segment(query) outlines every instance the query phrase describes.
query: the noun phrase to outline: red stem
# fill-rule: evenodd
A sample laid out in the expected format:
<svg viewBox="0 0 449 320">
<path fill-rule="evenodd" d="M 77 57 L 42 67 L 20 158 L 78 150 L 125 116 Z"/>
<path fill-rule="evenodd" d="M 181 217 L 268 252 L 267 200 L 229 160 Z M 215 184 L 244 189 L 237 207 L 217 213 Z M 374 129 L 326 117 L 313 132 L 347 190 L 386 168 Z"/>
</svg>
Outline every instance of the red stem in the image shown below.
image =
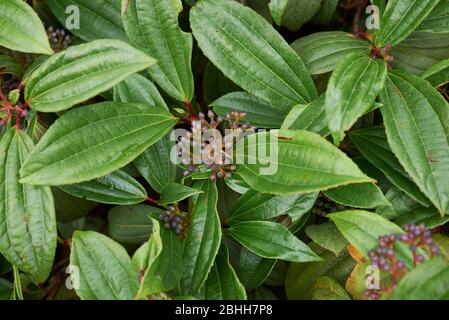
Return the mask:
<svg viewBox="0 0 449 320">
<path fill-rule="evenodd" d="M 184 103 L 188 110 L 193 120 L 198 120 L 198 117 L 192 106 L 190 101 L 185 100 Z"/>
<path fill-rule="evenodd" d="M 157 200 L 154 199 L 149 196 L 147 196 L 145 200 L 150 203 L 153 204 L 159 205 L 157 204 L 159 204 Z"/>
</svg>

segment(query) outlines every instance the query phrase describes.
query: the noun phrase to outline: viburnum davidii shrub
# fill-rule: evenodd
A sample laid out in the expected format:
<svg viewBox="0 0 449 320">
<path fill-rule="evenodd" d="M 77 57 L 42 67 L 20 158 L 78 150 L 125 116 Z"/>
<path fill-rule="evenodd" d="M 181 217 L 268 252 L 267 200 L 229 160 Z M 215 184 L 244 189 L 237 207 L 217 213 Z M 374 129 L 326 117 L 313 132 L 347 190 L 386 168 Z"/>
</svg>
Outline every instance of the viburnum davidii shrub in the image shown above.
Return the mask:
<svg viewBox="0 0 449 320">
<path fill-rule="evenodd" d="M 449 0 L 295 0 L 101 0 L 0 0 L 0 295 L 1 299 L 332 299 L 449 299 L 449 105 Z"/>
</svg>

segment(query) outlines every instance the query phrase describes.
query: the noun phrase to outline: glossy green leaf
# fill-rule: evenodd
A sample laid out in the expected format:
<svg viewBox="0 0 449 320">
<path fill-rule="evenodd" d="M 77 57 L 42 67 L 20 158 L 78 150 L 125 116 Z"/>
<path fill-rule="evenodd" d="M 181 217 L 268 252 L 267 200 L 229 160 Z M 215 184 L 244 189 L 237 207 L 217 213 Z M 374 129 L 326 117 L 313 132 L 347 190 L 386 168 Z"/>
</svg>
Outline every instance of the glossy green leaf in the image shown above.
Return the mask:
<svg viewBox="0 0 449 320">
<path fill-rule="evenodd" d="M 176 121 L 170 114 L 141 104 L 126 104 L 114 102 L 104 102 L 98 104 L 76 109 L 66 113 L 53 124 L 33 151 L 28 160 L 21 169 L 22 182 L 31 184 L 62 185 L 82 182 L 94 179 L 110 173 L 124 166 L 133 160 L 146 149 L 162 138 L 172 127 Z"/>
<path fill-rule="evenodd" d="M 150 214 L 158 216 L 164 213 L 164 211 L 156 207 L 140 204 L 141 205 L 122 206 L 118 206 L 111 209 L 108 213 L 108 233 L 113 239 L 121 243 L 128 244 L 134 244 L 138 245 L 142 244 L 149 239 L 151 232 L 151 221 L 149 217 Z"/>
<path fill-rule="evenodd" d="M 221 240 L 221 225 L 217 210 L 217 189 L 213 181 L 207 180 L 202 180 L 195 183 L 193 187 L 203 192 L 194 197 L 191 219 L 184 245 L 184 264 L 183 268 L 184 272 L 181 283 L 181 287 L 184 294 L 196 294 L 204 284 L 211 269 L 220 246 Z"/>
<path fill-rule="evenodd" d="M 384 86 L 387 74 L 387 64 L 383 60 L 377 59 L 373 59 L 365 55 L 355 53 L 349 55 L 343 60 L 338 65 L 331 76 L 326 93 L 326 114 L 328 125 L 334 140 L 334 144 L 339 145 L 345 136 L 345 131 L 350 129 L 360 117 L 368 111 L 375 102 L 376 98 Z"/>
<path fill-rule="evenodd" d="M 350 185 L 328 190 L 324 192 L 327 197 L 340 204 L 356 208 L 360 208 L 364 209 L 375 208 L 385 206 L 391 206 L 390 202 L 387 200 L 381 190 L 375 184 L 365 183 L 364 184 Z"/>
<path fill-rule="evenodd" d="M 353 183 L 373 182 L 371 178 L 367 177 L 345 154 L 319 135 L 303 130 L 279 130 L 281 131 L 261 132 L 245 138 L 244 143 L 239 143 L 236 150 L 238 171 L 240 175 L 251 187 L 260 192 L 278 194 L 307 193 Z"/>
<path fill-rule="evenodd" d="M 436 34 L 425 32 L 414 32 L 404 41 L 396 47 L 393 48 L 391 52 L 394 58 L 392 65 L 396 69 L 419 75 L 425 72 L 429 68 L 443 59 L 449 58 L 449 33 L 440 34 Z"/>
<path fill-rule="evenodd" d="M 19 183 L 19 168 L 27 158 L 34 146 L 30 138 L 22 130 L 17 134 L 15 129 L 11 128 L 5 133 L 0 142 L 0 233 L 0 252 L 12 264 L 22 271 L 28 274 L 39 283 L 43 283 L 48 277 L 51 271 L 55 254 L 57 237 L 55 212 L 52 193 L 49 187 L 38 187 Z"/>
<path fill-rule="evenodd" d="M 321 0 L 317 1 L 303 0 L 288 0 L 287 4 L 285 8 L 284 13 L 282 17 L 282 25 L 291 31 L 298 31 L 302 26 L 313 18 L 317 14 L 321 7 Z"/>
<path fill-rule="evenodd" d="M 148 181 L 152 188 L 161 193 L 165 186 L 175 181 L 176 175 L 176 165 L 171 162 L 170 155 L 171 150 L 174 144 L 167 135 L 144 151 L 134 162 L 134 164 L 140 174 Z M 162 110 L 168 110 L 168 107 L 154 84 L 143 76 L 135 74 L 119 84 L 114 88 L 114 100 L 126 103 L 144 103 L 148 105 L 153 106 Z"/>
<path fill-rule="evenodd" d="M 51 55 L 53 51 L 50 46 L 44 27 L 36 12 L 23 0 L 3 0 L 0 4 L 0 45 L 13 50 L 24 52 Z"/>
<path fill-rule="evenodd" d="M 375 39 L 375 44 L 379 47 L 383 47 L 389 44 L 395 46 L 408 37 L 423 21 L 433 10 L 440 0 L 393 0 L 388 2 L 384 13 L 381 20 L 381 29 Z"/>
<path fill-rule="evenodd" d="M 122 1 L 122 18 L 126 33 L 132 44 L 144 52 L 154 57 L 158 60 L 158 64 L 152 66 L 149 70 L 152 77 L 159 85 L 164 90 L 175 99 L 183 101 L 190 101 L 193 96 L 194 87 L 191 67 L 192 45 L 193 41 L 191 35 L 182 31 L 178 24 L 178 15 L 182 10 L 182 4 L 181 0 L 162 1 L 154 0 L 130 0 L 128 1 Z"/>
<path fill-rule="evenodd" d="M 75 289 L 79 297 L 84 300 L 133 300 L 137 292 L 138 280 L 138 275 L 131 262 L 131 259 L 125 249 L 117 243 L 105 236 L 95 232 L 89 231 L 75 231 L 72 241 L 72 248 L 70 258 L 70 262 L 72 279 L 78 276 L 79 285 Z"/>
<path fill-rule="evenodd" d="M 121 19 L 120 6 L 120 0 L 106 0 L 100 1 L 78 0 L 48 0 L 48 6 L 61 24 L 65 26 L 73 24 L 76 26 L 69 31 L 85 41 L 91 41 L 99 39 L 115 39 L 127 41 L 127 37 L 124 31 Z M 79 27 L 77 27 L 74 14 L 78 14 L 79 11 Z M 77 6 L 77 11 L 72 7 Z"/>
<path fill-rule="evenodd" d="M 216 100 L 221 97 L 229 93 L 239 90 L 239 87 L 230 80 L 218 69 L 210 62 L 208 62 L 204 70 L 202 85 L 203 85 L 203 95 L 205 104 L 209 105 Z"/>
<path fill-rule="evenodd" d="M 121 82 L 114 87 L 114 101 L 118 102 L 129 103 L 140 103 L 145 104 L 156 107 L 162 109 L 169 110 L 164 100 L 155 85 L 149 80 L 143 76 L 139 74 L 133 74 L 125 80 Z"/>
<path fill-rule="evenodd" d="M 25 97 L 33 109 L 43 112 L 54 112 L 67 109 L 78 103 L 83 102 L 111 88 L 132 74 L 153 65 L 156 60 L 135 49 L 126 43 L 118 40 L 96 40 L 85 44 L 77 45 L 55 55 L 43 62 L 26 80 Z"/>
<path fill-rule="evenodd" d="M 404 233 L 400 227 L 384 218 L 381 216 L 371 212 L 355 210 L 350 210 L 329 214 L 328 216 L 336 225 L 339 230 L 348 241 L 361 253 L 366 256 L 372 250 L 378 247 L 378 237 L 389 234 L 399 234 Z"/>
<path fill-rule="evenodd" d="M 244 287 L 240 282 L 234 270 L 229 261 L 229 255 L 228 250 L 225 245 L 222 245 L 216 257 L 214 265 L 209 274 L 205 284 L 205 297 L 209 300 L 246 300 L 246 292 Z"/>
<path fill-rule="evenodd" d="M 229 229 L 230 235 L 248 249 L 253 252 L 262 257 L 273 259 L 280 259 L 288 261 L 301 262 L 314 261 L 321 260 L 314 254 L 312 250 L 292 234 L 283 226 L 277 223 L 265 221 L 250 221 L 248 222 L 240 222 L 232 225 Z"/>
<path fill-rule="evenodd" d="M 348 294 L 342 286 L 332 278 L 325 276 L 321 276 L 323 277 L 318 278 L 313 288 L 312 296 L 312 300 L 351 300 Z"/>
<path fill-rule="evenodd" d="M 250 189 L 236 201 L 232 209 L 232 214 L 230 220 L 233 224 L 239 221 L 244 221 L 267 220 L 286 214 L 290 211 L 300 212 L 304 214 L 311 210 L 316 199 L 316 193 L 306 194 L 278 195 L 260 193 L 254 190 Z"/>
<path fill-rule="evenodd" d="M 84 217 L 88 215 L 88 213 L 96 207 L 98 203 L 75 197 L 63 191 L 58 187 L 53 187 L 51 189 L 54 199 L 55 209 L 56 213 L 56 217 L 58 222 L 69 223 Z"/>
<path fill-rule="evenodd" d="M 282 16 L 283 16 L 289 0 L 270 0 L 269 4 L 269 8 L 273 18 L 276 24 L 280 26 L 282 22 Z"/>
<path fill-rule="evenodd" d="M 346 240 L 339 231 L 333 223 L 328 222 L 321 224 L 310 225 L 305 228 L 305 232 L 308 237 L 317 244 L 326 249 L 338 255 L 344 250 L 347 244 Z"/>
<path fill-rule="evenodd" d="M 158 220 L 152 219 L 153 231 L 147 250 L 151 250 L 147 254 L 149 258 L 148 264 L 145 270 L 138 293 L 138 297 L 142 298 L 149 295 L 171 290 L 177 287 L 181 278 L 183 261 L 182 252 L 182 240 L 176 235 L 174 231 L 160 228 Z"/>
<path fill-rule="evenodd" d="M 429 208 L 419 207 L 412 210 L 412 212 L 407 212 L 407 214 L 404 214 L 395 220 L 395 224 L 402 226 L 409 224 L 413 224 L 418 225 L 423 224 L 429 229 L 433 229 L 438 227 L 444 225 L 449 222 L 449 215 L 441 216 L 436 208 Z"/>
<path fill-rule="evenodd" d="M 165 186 L 158 201 L 159 204 L 165 205 L 169 204 L 176 203 L 183 200 L 196 194 L 203 193 L 196 189 L 176 183 L 170 183 Z"/>
<path fill-rule="evenodd" d="M 327 276 L 333 278 L 340 284 L 344 284 L 355 264 L 354 260 L 350 257 L 346 250 L 337 256 L 333 253 L 322 248 L 315 244 L 311 243 L 310 246 L 322 259 L 321 261 L 304 263 L 291 263 L 288 268 L 285 280 L 285 289 L 288 300 L 310 300 L 313 294 L 313 290 L 316 282 L 321 276 Z"/>
<path fill-rule="evenodd" d="M 435 33 L 449 33 L 449 21 L 448 17 L 449 13 L 449 0 L 440 0 L 438 4 L 422 23 L 418 26 L 417 30 Z"/>
<path fill-rule="evenodd" d="M 224 117 L 231 112 L 242 112 L 247 113 L 243 120 L 248 122 L 253 126 L 260 128 L 266 128 L 268 129 L 280 127 L 287 113 L 279 109 L 274 105 L 271 104 L 264 100 L 244 92 L 233 92 L 223 96 L 211 103 L 211 105 L 216 113 Z"/>
<path fill-rule="evenodd" d="M 138 157 L 133 162 L 139 172 L 148 182 L 152 188 L 158 192 L 162 192 L 166 186 L 176 181 L 176 165 L 171 160 L 170 155 L 175 142 L 170 140 L 170 136 L 167 135 L 147 149 Z"/>
<path fill-rule="evenodd" d="M 276 263 L 277 259 L 268 259 L 261 257 L 249 250 L 244 247 L 241 247 L 237 271 L 239 279 L 246 289 L 251 290 L 255 289 L 261 285 L 268 277 L 273 269 Z"/>
<path fill-rule="evenodd" d="M 323 25 L 329 25 L 333 19 L 336 13 L 339 2 L 339 0 L 322 0 L 321 6 L 318 12 L 313 18 L 310 22 Z"/>
<path fill-rule="evenodd" d="M 391 150 L 386 137 L 384 129 L 380 128 L 367 128 L 356 130 L 351 132 L 350 136 L 351 140 L 366 159 L 372 163 L 377 168 L 382 171 L 392 184 L 423 205 L 427 205 L 429 201 L 407 174 L 398 160 Z"/>
<path fill-rule="evenodd" d="M 435 87 L 440 87 L 449 83 L 449 59 L 447 59 L 439 62 L 431 67 L 425 72 L 421 75 L 425 79 Z"/>
<path fill-rule="evenodd" d="M 121 205 L 125 205 L 136 204 L 145 201 L 147 194 L 145 189 L 139 182 L 122 170 L 117 170 L 117 171 L 97 179 L 77 184 L 61 186 L 62 190 L 74 196 L 85 199 L 102 203 Z"/>
<path fill-rule="evenodd" d="M 266 100 L 287 112 L 294 104 L 311 102 L 316 96 L 316 90 L 309 74 L 301 60 L 267 21 L 250 9 L 234 1 L 200 0 L 195 4 L 190 13 L 190 21 L 194 36 L 203 52 L 226 76 L 249 93 Z M 217 30 L 211 33 L 210 30 Z"/>
<path fill-rule="evenodd" d="M 368 55 L 370 51 L 370 47 L 369 43 L 356 37 L 349 33 L 338 31 L 332 31 L 328 32 L 320 32 L 305 36 L 298 39 L 291 44 L 291 46 L 303 60 L 310 72 L 310 73 L 314 75 L 326 73 L 335 69 L 339 62 L 350 54 L 356 52 Z"/>
<path fill-rule="evenodd" d="M 440 94 L 426 81 L 418 77 L 397 72 L 389 75 L 385 89 L 380 96 L 384 105 L 381 109 L 384 120 L 389 145 L 401 164 L 413 180 L 439 210 L 444 215 L 449 204 L 449 145 L 447 136 L 448 132 L 449 109 L 448 104 Z"/>
<path fill-rule="evenodd" d="M 305 130 L 313 132 L 325 137 L 331 133 L 328 127 L 325 108 L 325 95 L 323 95 L 307 105 L 298 105 L 293 107 L 290 112 L 286 117 L 280 129 L 301 130 Z"/>
<path fill-rule="evenodd" d="M 11 74 L 19 78 L 22 76 L 24 71 L 22 66 L 11 56 L 7 55 L 0 55 L 0 73 L 1 75 L 6 74 Z"/>
<path fill-rule="evenodd" d="M 449 300 L 449 287 L 446 285 L 449 280 L 449 265 L 447 261 L 440 257 L 426 261 L 406 275 L 403 278 L 395 289 L 391 298 L 394 300 Z"/>
</svg>

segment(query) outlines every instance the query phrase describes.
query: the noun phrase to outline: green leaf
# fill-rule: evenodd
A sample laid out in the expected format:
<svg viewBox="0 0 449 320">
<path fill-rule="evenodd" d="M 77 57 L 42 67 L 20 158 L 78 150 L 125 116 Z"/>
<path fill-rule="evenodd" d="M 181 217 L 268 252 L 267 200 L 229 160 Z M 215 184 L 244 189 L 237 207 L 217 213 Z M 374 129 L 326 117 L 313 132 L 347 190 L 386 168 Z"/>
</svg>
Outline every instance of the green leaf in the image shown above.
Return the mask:
<svg viewBox="0 0 449 320">
<path fill-rule="evenodd" d="M 280 259 L 288 261 L 299 262 L 316 261 L 321 259 L 315 253 L 302 242 L 292 234 L 283 226 L 277 223 L 265 221 L 249 221 L 247 222 L 240 222 L 232 225 L 229 229 L 229 234 L 249 250 L 264 258 L 276 259 Z"/>
<path fill-rule="evenodd" d="M 427 229 L 433 229 L 443 225 L 449 222 L 449 215 L 441 216 L 436 208 L 430 208 L 418 207 L 411 212 L 407 212 L 407 214 L 404 214 L 395 220 L 395 224 L 402 226 L 409 224 L 413 224 L 417 225 L 424 224 Z"/>
<path fill-rule="evenodd" d="M 159 204 L 165 205 L 179 202 L 196 194 L 202 193 L 202 191 L 180 184 L 176 183 L 171 183 L 166 185 L 161 193 L 160 199 L 158 201 Z"/>
<path fill-rule="evenodd" d="M 142 298 L 149 295 L 172 290 L 177 287 L 182 276 L 182 267 L 183 263 L 182 250 L 182 242 L 173 230 L 161 229 L 158 221 L 152 218 L 153 232 L 148 246 L 145 250 L 150 250 L 146 253 L 150 258 L 147 265 L 138 294 L 138 298 Z"/>
<path fill-rule="evenodd" d="M 282 129 L 298 130 L 299 129 L 314 132 L 324 137 L 330 134 L 330 131 L 328 127 L 325 109 L 325 96 L 324 94 L 307 105 L 298 105 L 293 107 L 288 115 L 286 116 L 281 128 Z"/>
<path fill-rule="evenodd" d="M 51 57 L 41 64 L 26 80 L 25 97 L 33 109 L 43 112 L 55 112 L 67 109 L 78 103 L 83 102 L 111 88 L 132 74 L 153 65 L 156 60 L 135 49 L 126 43 L 118 40 L 96 40 L 89 43 L 70 47 L 70 48 Z"/>
<path fill-rule="evenodd" d="M 226 246 L 222 245 L 216 257 L 214 265 L 209 274 L 205 284 L 205 296 L 207 300 L 246 300 L 246 294 L 245 287 L 242 285 L 237 276 L 229 261 L 229 254 Z"/>
<path fill-rule="evenodd" d="M 248 122 L 253 126 L 260 128 L 279 128 L 281 125 L 287 113 L 277 108 L 277 107 L 264 100 L 244 92 L 233 92 L 223 96 L 211 103 L 214 111 L 221 116 L 225 117 L 227 113 L 234 112 L 242 112 L 246 113 L 244 120 Z"/>
<path fill-rule="evenodd" d="M 171 150 L 175 143 L 170 140 L 170 133 L 152 146 L 145 150 L 139 157 L 135 159 L 134 164 L 139 172 L 149 183 L 152 188 L 161 193 L 166 185 L 175 181 L 176 177 L 176 165 L 172 163 L 170 156 Z M 151 106 L 154 106 L 162 110 L 168 110 L 168 107 L 154 84 L 143 76 L 135 74 L 119 84 L 114 88 L 114 100 L 126 103 L 144 103 Z"/>
<path fill-rule="evenodd" d="M 338 230 L 333 223 L 328 222 L 321 224 L 310 225 L 305 228 L 305 232 L 307 236 L 322 247 L 332 252 L 337 256 L 344 250 L 347 244 L 346 240 Z"/>
<path fill-rule="evenodd" d="M 246 289 L 253 290 L 257 288 L 267 279 L 274 267 L 276 263 L 277 259 L 269 259 L 263 258 L 245 248 L 246 247 L 241 247 L 237 270 L 239 279 Z"/>
<path fill-rule="evenodd" d="M 225 75 L 210 62 L 208 62 L 204 70 L 202 85 L 203 85 L 203 95 L 205 104 L 209 106 L 212 103 L 219 98 L 229 93 L 239 90 L 239 87 L 230 80 L 224 76 Z"/>
<path fill-rule="evenodd" d="M 321 261 L 304 263 L 291 263 L 288 268 L 285 280 L 285 289 L 288 300 L 310 300 L 312 297 L 315 284 L 321 276 L 327 276 L 333 278 L 340 284 L 344 284 L 355 264 L 354 260 L 348 254 L 346 250 L 337 256 L 333 253 L 324 249 L 311 242 L 310 246 L 322 259 Z"/>
<path fill-rule="evenodd" d="M 144 52 L 154 57 L 158 60 L 158 64 L 152 66 L 149 70 L 152 77 L 164 91 L 174 98 L 181 101 L 191 101 L 194 90 L 193 76 L 191 68 L 192 45 L 193 41 L 191 35 L 182 31 L 178 24 L 178 14 L 183 10 L 181 0 L 162 1 L 154 0 L 130 0 L 128 1 L 122 1 L 122 18 L 126 33 L 132 44 Z"/>
<path fill-rule="evenodd" d="M 381 216 L 371 212 L 355 210 L 350 210 L 329 214 L 328 216 L 336 225 L 345 238 L 361 253 L 365 256 L 367 256 L 369 252 L 378 247 L 378 237 L 389 234 L 401 234 L 405 232 L 400 227 L 384 218 Z"/>
<path fill-rule="evenodd" d="M 38 187 L 19 183 L 19 170 L 24 161 L 28 158 L 30 151 L 34 148 L 33 141 L 22 131 L 17 133 L 14 127 L 5 133 L 0 142 L 0 222 L 0 252 L 9 262 L 28 274 L 39 283 L 43 283 L 48 277 L 51 271 L 55 254 L 57 237 L 55 212 L 52 193 L 49 187 Z"/>
<path fill-rule="evenodd" d="M 404 192 L 409 196 L 418 202 L 424 205 L 428 205 L 429 201 L 428 200 L 411 179 L 409 175 L 405 171 L 389 147 L 386 137 L 384 129 L 380 128 L 366 128 L 357 130 L 351 132 L 350 137 L 351 141 L 355 144 L 357 148 L 367 160 L 371 162 L 375 167 L 382 171 L 392 184 Z"/>
<path fill-rule="evenodd" d="M 332 31 L 328 32 L 320 32 L 311 34 L 300 38 L 293 42 L 291 46 L 303 60 L 312 75 L 323 74 L 334 70 L 340 61 L 347 57 L 349 54 L 359 52 L 357 53 L 369 55 L 370 50 L 370 46 L 368 42 L 360 39 L 349 33 L 338 31 Z"/>
<path fill-rule="evenodd" d="M 393 0 L 388 2 L 384 13 L 381 20 L 381 29 L 375 39 L 375 44 L 379 47 L 383 47 L 389 44 L 395 46 L 405 39 L 414 31 L 433 10 L 440 0 Z"/>
<path fill-rule="evenodd" d="M 219 249 L 221 240 L 221 225 L 217 210 L 217 189 L 214 183 L 209 180 L 202 180 L 195 183 L 193 187 L 203 192 L 194 197 L 190 224 L 188 230 L 184 245 L 184 267 L 183 265 L 184 274 L 181 282 L 181 286 L 183 294 L 196 294 L 203 285 L 207 278 Z"/>
<path fill-rule="evenodd" d="M 273 18 L 276 24 L 280 26 L 282 21 L 282 17 L 284 14 L 289 0 L 271 0 L 269 3 L 269 8 Z"/>
<path fill-rule="evenodd" d="M 427 81 L 415 76 L 395 72 L 389 75 L 385 89 L 380 96 L 384 105 L 381 109 L 384 120 L 388 141 L 392 150 L 406 171 L 423 192 L 439 210 L 441 214 L 445 213 L 449 203 L 449 147 L 447 135 L 448 131 L 449 110 L 447 102 Z"/>
<path fill-rule="evenodd" d="M 243 179 L 254 189 L 263 193 L 285 194 L 298 193 L 307 193 L 353 183 L 374 182 L 371 178 L 367 177 L 345 154 L 319 135 L 303 130 L 273 130 L 269 133 L 261 132 L 245 138 L 244 143 L 238 143 L 236 151 L 238 172 Z M 256 148 L 259 154 L 257 158 L 255 152 Z M 265 155 L 269 152 L 270 156 Z"/>
<path fill-rule="evenodd" d="M 311 22 L 315 24 L 328 25 L 330 24 L 336 13 L 339 2 L 339 0 L 322 0 L 321 6 L 319 11 L 318 12 L 313 18 Z"/>
<path fill-rule="evenodd" d="M 22 77 L 24 71 L 22 66 L 11 56 L 7 55 L 0 55 L 0 73 L 1 75 L 6 74 L 11 74 L 19 78 Z"/>
<path fill-rule="evenodd" d="M 63 191 L 58 187 L 52 187 L 52 191 L 54 199 L 55 208 L 57 221 L 59 222 L 68 223 L 79 219 L 84 217 L 88 215 L 88 213 L 98 205 L 98 203 L 75 197 Z"/>
<path fill-rule="evenodd" d="M 384 86 L 387 74 L 387 64 L 383 60 L 377 59 L 373 59 L 365 55 L 355 53 L 349 55 L 343 60 L 338 65 L 331 76 L 326 93 L 326 116 L 328 121 L 328 125 L 334 140 L 334 144 L 339 145 L 345 136 L 345 131 L 350 129 L 360 117 L 368 111 L 375 102 L 376 98 Z"/>
<path fill-rule="evenodd" d="M 124 248 L 109 238 L 96 232 L 88 231 L 76 231 L 73 235 L 70 262 L 72 278 L 78 277 L 80 287 L 74 286 L 79 297 L 84 300 L 133 300 L 137 292 L 138 280 L 138 276 L 131 263 L 131 259 Z"/>
<path fill-rule="evenodd" d="M 36 13 L 24 0 L 3 0 L 0 4 L 0 46 L 3 46 L 12 50 L 23 52 L 50 55 L 54 53 L 50 46 L 44 26 Z"/>
<path fill-rule="evenodd" d="M 170 140 L 170 136 L 169 134 L 147 149 L 137 158 L 133 162 L 139 172 L 151 186 L 155 190 L 160 193 L 164 190 L 164 188 L 170 184 L 175 182 L 176 178 L 176 165 L 171 160 L 171 150 L 175 143 L 176 142 Z"/>
<path fill-rule="evenodd" d="M 232 214 L 230 220 L 232 224 L 242 221 L 267 220 L 289 213 L 289 211 L 295 211 L 296 215 L 299 212 L 303 214 L 307 213 L 314 205 L 316 198 L 316 193 L 304 194 L 281 195 L 263 194 L 251 189 L 250 189 L 236 201 L 232 209 Z"/>
<path fill-rule="evenodd" d="M 48 0 L 48 6 L 61 24 L 65 26 L 69 23 L 73 23 L 72 16 L 76 11 L 70 11 L 71 6 L 77 6 L 79 13 L 79 24 L 80 28 L 71 28 L 70 32 L 87 42 L 99 39 L 115 39 L 127 41 L 127 37 L 124 31 L 121 19 L 120 6 L 120 0 L 89 1 L 90 0 Z"/>
<path fill-rule="evenodd" d="M 147 194 L 145 189 L 139 182 L 122 170 L 118 170 L 101 178 L 77 184 L 61 186 L 62 190 L 74 196 L 85 199 L 102 203 L 121 205 L 125 205 L 136 204 L 145 201 Z"/>
<path fill-rule="evenodd" d="M 351 300 L 348 294 L 342 286 L 338 282 L 331 278 L 326 276 L 323 276 L 318 278 L 313 288 L 312 296 L 312 300 Z"/>
<path fill-rule="evenodd" d="M 114 101 L 118 102 L 129 103 L 140 103 L 145 104 L 156 107 L 163 110 L 169 110 L 164 100 L 155 85 L 149 80 L 143 76 L 139 74 L 133 74 L 125 80 L 121 82 L 114 87 Z"/>
<path fill-rule="evenodd" d="M 435 34 L 424 32 L 414 32 L 404 41 L 398 46 L 393 48 L 391 52 L 394 58 L 392 65 L 396 69 L 419 75 L 420 75 L 433 65 L 439 62 L 440 60 L 449 58 L 449 33 L 441 34 Z"/>
<path fill-rule="evenodd" d="M 449 288 L 446 284 L 449 280 L 449 265 L 447 261 L 441 257 L 437 257 L 423 263 L 409 273 L 405 275 L 393 292 L 391 299 L 396 300 L 449 300 Z"/>
<path fill-rule="evenodd" d="M 246 91 L 267 101 L 281 109 L 287 112 L 294 104 L 310 102 L 316 97 L 317 93 L 309 73 L 301 60 L 266 20 L 252 10 L 234 1 L 200 0 L 195 4 L 190 13 L 190 21 L 194 36 L 203 52 L 226 76 Z M 211 33 L 210 30 L 217 30 Z"/>
<path fill-rule="evenodd" d="M 134 244 L 138 245 L 142 244 L 149 239 L 151 232 L 151 221 L 149 217 L 150 214 L 157 216 L 164 214 L 163 210 L 156 207 L 140 204 L 141 205 L 123 206 L 118 206 L 111 209 L 108 213 L 108 233 L 113 239 L 121 243 L 128 244 Z"/>
<path fill-rule="evenodd" d="M 449 59 L 447 59 L 439 62 L 434 65 L 422 74 L 422 77 L 430 83 L 435 87 L 440 87 L 446 85 L 449 81 Z"/>
<path fill-rule="evenodd" d="M 302 26 L 313 18 L 317 14 L 321 7 L 321 0 L 317 1 L 303 0 L 289 0 L 285 8 L 284 13 L 282 17 L 282 25 L 291 31 L 298 31 Z"/>
<path fill-rule="evenodd" d="M 438 4 L 422 23 L 420 25 L 416 30 L 429 32 L 436 33 L 449 33 L 449 22 L 448 18 L 449 12 L 449 0 L 440 0 Z"/>
<path fill-rule="evenodd" d="M 176 121 L 170 114 L 139 104 L 126 104 L 114 102 L 104 102 L 98 104 L 76 109 L 66 113 L 53 124 L 35 148 L 21 170 L 22 182 L 31 184 L 60 185 L 77 183 L 94 179 L 110 173 L 126 165 L 133 160 L 147 148 L 159 140 L 172 128 Z"/>
<path fill-rule="evenodd" d="M 375 208 L 385 206 L 391 206 L 390 202 L 387 200 L 381 190 L 376 185 L 368 183 L 363 184 L 351 185 L 328 190 L 324 192 L 327 197 L 340 204 L 356 208 L 360 208 L 364 209 Z"/>
</svg>

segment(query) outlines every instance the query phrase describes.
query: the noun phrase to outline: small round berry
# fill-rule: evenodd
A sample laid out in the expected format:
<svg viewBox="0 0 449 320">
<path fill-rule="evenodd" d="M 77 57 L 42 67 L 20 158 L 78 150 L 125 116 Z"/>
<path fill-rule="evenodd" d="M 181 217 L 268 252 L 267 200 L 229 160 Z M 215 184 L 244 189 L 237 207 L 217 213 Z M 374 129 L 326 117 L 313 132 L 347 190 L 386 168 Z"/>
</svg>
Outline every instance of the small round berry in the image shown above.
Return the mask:
<svg viewBox="0 0 449 320">
<path fill-rule="evenodd" d="M 430 250 L 433 255 L 434 253 L 434 255 L 439 253 L 439 248 L 436 246 L 434 245 L 430 247 Z"/>
</svg>

